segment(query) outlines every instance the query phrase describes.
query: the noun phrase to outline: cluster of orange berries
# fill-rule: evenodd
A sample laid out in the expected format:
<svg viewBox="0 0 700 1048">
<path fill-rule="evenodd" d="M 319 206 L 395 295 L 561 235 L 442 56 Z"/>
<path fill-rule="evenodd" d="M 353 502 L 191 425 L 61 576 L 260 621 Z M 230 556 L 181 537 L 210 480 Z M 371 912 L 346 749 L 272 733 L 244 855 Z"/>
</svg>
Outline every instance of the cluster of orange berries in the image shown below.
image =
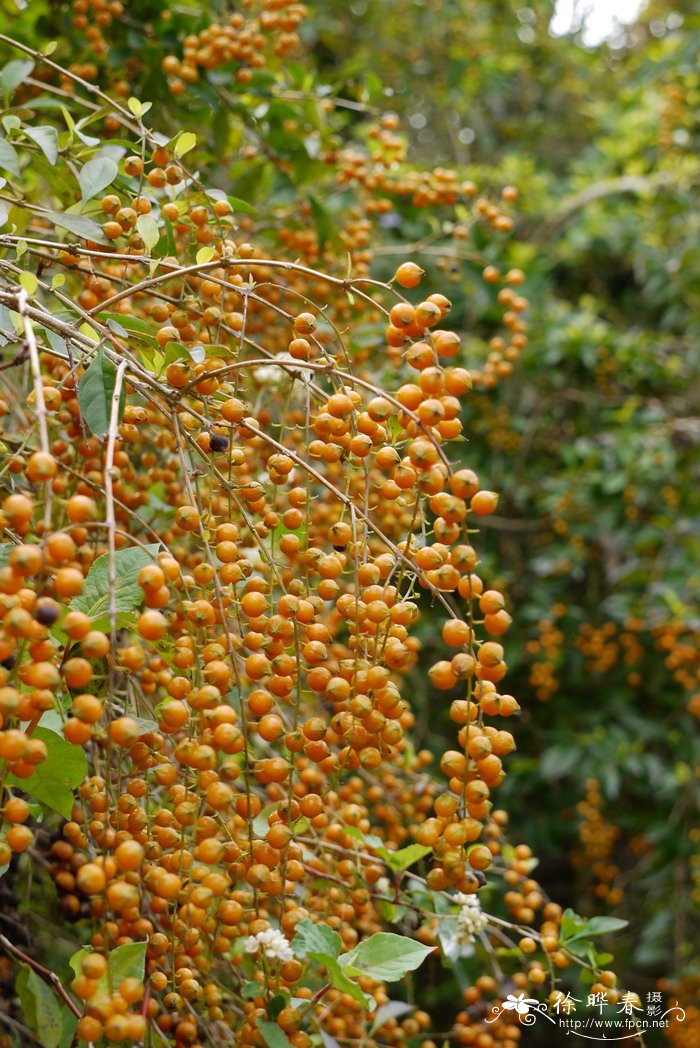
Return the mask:
<svg viewBox="0 0 700 1048">
<path fill-rule="evenodd" d="M 284 59 L 299 47 L 298 29 L 306 14 L 306 6 L 291 0 L 262 0 L 256 19 L 236 11 L 222 24 L 212 23 L 198 33 L 187 36 L 183 43 L 183 58 L 168 54 L 163 60 L 162 67 L 168 78 L 169 91 L 174 95 L 181 95 L 200 78 L 202 71 L 215 70 L 231 62 L 238 63 L 234 77 L 240 83 L 248 83 L 256 70 L 265 66 L 270 52 Z"/>
<path fill-rule="evenodd" d="M 137 575 L 141 608 L 114 646 L 109 628 L 75 606 L 96 558 L 104 553 L 105 446 L 82 432 L 77 382 L 66 362 L 45 351 L 41 357 L 50 451 L 13 452 L 9 470 L 20 486 L 2 502 L 2 522 L 12 543 L 0 580 L 4 612 L 0 634 L 3 679 L 0 754 L 16 779 L 29 778 L 46 750 L 31 732 L 46 710 L 60 710 L 65 739 L 116 760 L 122 788 L 95 766 L 52 853 L 63 915 L 78 920 L 86 909 L 98 925 L 90 943 L 98 956 L 121 943 L 148 938 L 147 967 L 152 995 L 141 1012 L 144 985 L 120 987 L 106 996 L 88 958 L 72 989 L 85 1004 L 81 1037 L 139 1041 L 148 1016 L 178 1044 L 193 1043 L 187 1001 L 196 1001 L 209 1022 L 235 1021 L 215 976 L 215 959 L 238 956 L 236 942 L 278 923 L 287 937 L 308 912 L 335 923 L 349 949 L 361 933 L 381 926 L 368 885 L 384 876 L 384 864 L 367 854 L 359 881 L 349 825 L 399 843 L 405 832 L 381 797 L 401 789 L 413 837 L 435 849 L 429 888 L 475 892 L 501 846 L 488 795 L 503 779 L 502 759 L 514 746 L 511 734 L 484 723 L 484 717 L 514 714 L 518 703 L 496 690 L 507 669 L 499 638 L 511 623 L 501 595 L 478 577 L 470 525 L 498 504 L 470 469 L 450 470 L 442 445 L 460 432 L 457 395 L 469 390 L 469 372 L 440 363 L 455 347 L 449 332 L 428 329 L 450 306 L 438 295 L 392 315 L 422 338 L 408 361 L 419 378 L 386 395 L 367 378 L 333 381 L 333 339 L 317 344 L 318 316 L 307 310 L 291 318 L 287 358 L 295 368 L 326 359 L 312 386 L 274 363 L 229 370 L 225 356 L 171 364 L 154 392 L 129 374 L 130 393 L 114 446 L 111 488 L 115 515 L 114 555 L 151 537 L 141 516 L 156 484 L 170 517 L 158 535 L 164 549 L 146 558 Z M 430 671 L 437 688 L 463 689 L 450 708 L 460 747 L 440 759 L 451 790 L 437 794 L 433 783 L 413 805 L 400 777 L 425 774 L 426 754 L 410 757 L 403 737 L 414 721 L 399 682 L 418 652 L 414 628 L 420 589 L 465 601 L 466 615 L 448 619 L 442 637 L 458 653 Z M 32 841 L 27 802 L 13 795 L 4 802 L 3 858 L 26 849 Z M 291 408 L 279 441 L 269 433 L 275 403 L 289 399 L 297 382 L 311 399 L 305 411 Z M 310 876 L 328 884 L 300 907 L 293 886 Z M 51 485 L 54 517 L 47 531 L 34 492 Z M 408 262 L 395 273 L 398 286 L 417 285 L 422 271 Z M 244 1043 L 256 1043 L 255 1006 L 240 1031 Z M 301 966 L 294 964 L 280 976 L 290 988 L 300 982 Z M 140 313 L 157 324 L 158 299 L 146 299 Z M 161 346 L 183 336 L 174 330 L 153 329 Z M 210 279 L 206 303 L 222 301 L 222 285 Z M 183 483 L 185 453 L 198 465 L 192 481 Z M 14 444 L 12 407 L 4 404 L 8 443 Z M 350 796 L 339 783 L 355 771 L 382 779 L 349 778 Z M 343 1029 L 363 1029 L 361 1011 Z M 308 832 L 314 855 L 297 839 Z M 161 941 L 176 958 L 165 962 Z M 309 1041 L 297 1028 L 295 1046 Z"/>
<path fill-rule="evenodd" d="M 71 4 L 73 27 L 82 34 L 90 50 L 102 59 L 107 53 L 109 46 L 103 31 L 109 27 L 115 19 L 119 20 L 124 12 L 124 5 L 121 0 L 72 0 Z M 80 70 L 79 75 L 83 75 L 91 70 Z M 78 67 L 71 66 L 71 71 L 78 72 Z M 92 75 L 87 79 L 94 79 Z"/>
<path fill-rule="evenodd" d="M 619 827 L 605 819 L 602 811 L 603 805 L 599 782 L 595 779 L 588 779 L 585 784 L 585 797 L 575 806 L 579 817 L 578 832 L 582 850 L 572 853 L 571 860 L 575 868 L 584 871 L 589 889 L 596 898 L 604 900 L 609 906 L 619 905 L 623 897 L 623 891 L 619 884 L 620 876 L 620 868 L 614 857 L 615 848 L 621 832 Z"/>
<path fill-rule="evenodd" d="M 557 674 L 557 665 L 560 659 L 563 646 L 566 638 L 563 630 L 556 627 L 555 623 L 566 611 L 565 604 L 556 604 L 552 609 L 551 616 L 540 620 L 537 625 L 537 635 L 529 640 L 526 645 L 526 651 L 533 659 L 529 672 L 529 682 L 537 699 L 543 702 L 548 701 L 559 689 L 559 680 Z"/>
</svg>

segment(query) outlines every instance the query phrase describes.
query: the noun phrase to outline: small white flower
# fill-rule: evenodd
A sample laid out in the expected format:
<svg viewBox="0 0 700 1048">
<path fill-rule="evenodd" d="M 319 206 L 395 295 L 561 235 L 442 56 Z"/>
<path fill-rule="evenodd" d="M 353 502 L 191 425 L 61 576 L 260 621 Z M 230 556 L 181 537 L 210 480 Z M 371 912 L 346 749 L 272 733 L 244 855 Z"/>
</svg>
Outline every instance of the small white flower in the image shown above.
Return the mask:
<svg viewBox="0 0 700 1048">
<path fill-rule="evenodd" d="M 284 935 L 278 929 L 270 928 L 246 939 L 245 950 L 251 954 L 257 954 L 261 949 L 267 958 L 272 960 L 289 961 L 293 959 L 294 955 L 290 945 Z"/>
<path fill-rule="evenodd" d="M 455 898 L 460 905 L 460 909 L 457 920 L 457 938 L 460 944 L 467 946 L 473 943 L 475 939 L 487 926 L 488 919 L 481 909 L 481 904 L 478 896 L 458 893 Z"/>
</svg>

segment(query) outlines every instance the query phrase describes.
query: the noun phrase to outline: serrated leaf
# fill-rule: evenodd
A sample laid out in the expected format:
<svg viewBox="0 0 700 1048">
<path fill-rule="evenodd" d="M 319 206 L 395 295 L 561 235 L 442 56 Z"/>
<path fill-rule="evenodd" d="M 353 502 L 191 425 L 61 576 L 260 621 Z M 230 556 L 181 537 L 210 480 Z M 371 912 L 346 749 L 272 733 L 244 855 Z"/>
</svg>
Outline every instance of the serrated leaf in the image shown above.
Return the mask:
<svg viewBox="0 0 700 1048">
<path fill-rule="evenodd" d="M 6 785 L 12 785 L 61 814 L 65 818 L 69 819 L 74 798 L 74 790 L 84 779 L 87 769 L 86 756 L 81 746 L 68 743 L 63 737 L 48 729 L 39 726 L 34 729 L 32 737 L 45 743 L 47 750 L 47 757 L 29 777 L 20 779 L 10 774 L 5 778 Z"/>
<path fill-rule="evenodd" d="M 116 611 L 122 613 L 134 611 L 142 602 L 143 592 L 136 579 L 141 568 L 152 563 L 159 547 L 156 543 L 145 547 L 135 547 L 117 550 L 115 554 L 116 586 Z M 73 599 L 69 605 L 71 610 L 80 611 L 94 619 L 109 613 L 109 554 L 103 554 L 93 562 L 86 578 L 83 593 Z"/>
<path fill-rule="evenodd" d="M 286 1035 L 276 1023 L 262 1018 L 257 1018 L 256 1024 L 265 1043 L 270 1048 L 292 1048 L 291 1043 Z"/>
<path fill-rule="evenodd" d="M 137 230 L 143 242 L 147 253 L 150 253 L 154 246 L 159 242 L 160 236 L 160 232 L 157 223 L 151 214 L 143 214 L 138 217 L 136 225 Z"/>
<path fill-rule="evenodd" d="M 342 945 L 342 940 L 339 934 L 325 924 L 316 924 L 307 918 L 305 918 L 296 925 L 294 938 L 291 943 L 292 950 L 298 958 L 304 958 L 312 953 L 320 953 L 327 954 L 335 958 L 339 956 Z"/>
<path fill-rule="evenodd" d="M 18 155 L 15 149 L 4 137 L 0 136 L 0 169 L 8 171 L 15 176 L 19 177 L 20 172 Z"/>
<path fill-rule="evenodd" d="M 62 1013 L 65 1007 L 61 1004 L 52 988 L 28 965 L 22 964 L 16 980 L 16 987 L 22 1008 L 22 1017 L 37 1035 L 44 1048 L 58 1048 L 61 1038 L 63 1023 Z"/>
<path fill-rule="evenodd" d="M 8 62 L 0 72 L 0 89 L 10 94 L 28 77 L 34 68 L 35 63 L 30 60 L 25 60 L 19 59 Z"/>
<path fill-rule="evenodd" d="M 92 433 L 100 438 L 108 434 L 116 376 L 116 367 L 100 347 L 79 383 L 78 392 L 78 401 L 81 413 Z M 123 413 L 125 396 L 124 390 L 122 386 L 118 417 L 120 420 Z"/>
<path fill-rule="evenodd" d="M 108 187 L 114 180 L 118 173 L 118 166 L 112 158 L 104 156 L 99 156 L 88 161 L 79 172 L 78 177 L 83 201 L 87 202 Z"/>
<path fill-rule="evenodd" d="M 406 936 L 397 935 L 393 933 L 379 932 L 360 943 L 350 951 L 339 958 L 339 962 L 344 968 L 351 967 L 375 979 L 390 982 L 400 980 L 409 972 L 418 968 L 429 954 L 433 952 L 433 947 L 425 946 Z"/>
<path fill-rule="evenodd" d="M 56 129 L 49 125 L 36 127 L 26 126 L 23 128 L 24 134 L 38 145 L 51 165 L 54 166 L 58 158 L 58 135 Z"/>
</svg>

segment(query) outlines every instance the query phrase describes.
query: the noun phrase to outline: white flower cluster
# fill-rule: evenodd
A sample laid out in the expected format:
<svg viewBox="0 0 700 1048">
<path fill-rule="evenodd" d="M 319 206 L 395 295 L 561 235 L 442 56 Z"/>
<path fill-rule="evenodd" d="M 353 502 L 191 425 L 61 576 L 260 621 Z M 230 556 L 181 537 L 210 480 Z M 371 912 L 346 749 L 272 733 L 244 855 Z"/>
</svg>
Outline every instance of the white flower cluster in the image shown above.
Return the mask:
<svg viewBox="0 0 700 1048">
<path fill-rule="evenodd" d="M 486 928 L 488 921 L 487 915 L 482 911 L 480 900 L 476 894 L 468 895 L 458 893 L 455 897 L 455 901 L 461 905 L 457 921 L 457 937 L 460 944 L 465 945 L 473 943 L 476 937 Z"/>
<path fill-rule="evenodd" d="M 246 952 L 250 954 L 257 954 L 261 949 L 267 958 L 284 962 L 292 960 L 294 955 L 289 943 L 283 934 L 278 929 L 270 928 L 247 938 L 245 946 Z"/>
</svg>

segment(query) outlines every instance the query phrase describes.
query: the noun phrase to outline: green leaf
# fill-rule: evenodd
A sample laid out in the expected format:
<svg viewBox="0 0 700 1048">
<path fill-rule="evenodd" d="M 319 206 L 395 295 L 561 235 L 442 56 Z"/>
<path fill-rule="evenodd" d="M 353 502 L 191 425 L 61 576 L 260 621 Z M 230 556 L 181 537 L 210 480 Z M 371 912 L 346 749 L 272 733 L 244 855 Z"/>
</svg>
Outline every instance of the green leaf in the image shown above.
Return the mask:
<svg viewBox="0 0 700 1048">
<path fill-rule="evenodd" d="M 291 943 L 292 949 L 297 957 L 304 958 L 312 953 L 319 953 L 328 954 L 335 958 L 339 956 L 342 945 L 342 940 L 339 934 L 325 924 L 316 924 L 307 918 L 303 918 L 296 926 L 295 935 Z"/>
<path fill-rule="evenodd" d="M 129 333 L 136 337 L 140 336 L 152 340 L 154 339 L 154 330 L 147 322 L 140 318 L 126 314 L 108 313 L 100 314 L 100 320 L 106 320 L 108 327 L 121 337 L 128 337 Z"/>
<path fill-rule="evenodd" d="M 99 437 L 103 437 L 108 433 L 112 406 L 112 397 L 115 389 L 116 367 L 100 347 L 90 365 L 80 381 L 78 391 L 78 401 L 81 413 L 92 433 Z M 123 413 L 125 395 L 122 387 L 118 416 L 120 420 Z"/>
<path fill-rule="evenodd" d="M 118 166 L 112 158 L 104 156 L 98 156 L 87 162 L 80 171 L 78 175 L 82 198 L 85 203 L 99 194 L 113 182 L 118 173 Z"/>
<path fill-rule="evenodd" d="M 197 140 L 197 136 L 192 132 L 182 132 L 176 139 L 173 150 L 175 157 L 180 158 L 196 146 Z"/>
<path fill-rule="evenodd" d="M 594 917 L 587 921 L 585 933 L 588 937 L 612 933 L 620 930 L 628 926 L 629 922 L 623 919 L 606 916 Z"/>
<path fill-rule="evenodd" d="M 53 989 L 32 969 L 27 965 L 22 964 L 16 980 L 16 987 L 22 1008 L 22 1017 L 38 1036 L 44 1048 L 57 1048 L 61 1039 L 63 1020 L 62 1012 L 66 1006 L 61 1005 Z"/>
<path fill-rule="evenodd" d="M 24 134 L 38 145 L 51 165 L 54 166 L 58 158 L 58 134 L 55 128 L 49 125 L 34 127 L 27 126 L 23 128 Z"/>
<path fill-rule="evenodd" d="M 265 993 L 265 989 L 260 984 L 254 981 L 246 981 L 241 988 L 241 995 L 247 999 L 252 999 Z"/>
<path fill-rule="evenodd" d="M 374 979 L 390 982 L 400 980 L 410 971 L 417 969 L 429 954 L 433 952 L 433 948 L 423 945 L 408 937 L 390 933 L 380 932 L 373 935 L 356 946 L 348 953 L 341 956 L 339 960 L 343 967 L 356 969 Z"/>
<path fill-rule="evenodd" d="M 105 239 L 102 233 L 101 225 L 84 215 L 62 212 L 46 211 L 41 214 L 56 226 L 65 229 L 81 238 L 104 243 Z"/>
<path fill-rule="evenodd" d="M 19 178 L 20 173 L 18 156 L 15 149 L 4 137 L 0 136 L 0 170 L 5 170 Z"/>
<path fill-rule="evenodd" d="M 68 963 L 77 978 L 82 972 L 82 962 L 85 957 L 93 953 L 94 951 L 93 947 L 88 945 L 81 948 L 70 957 Z"/>
<path fill-rule="evenodd" d="M 142 567 L 152 563 L 159 548 L 157 544 L 152 544 L 144 548 L 136 547 L 117 550 L 115 554 L 116 582 L 116 612 L 132 612 L 142 603 L 143 592 L 135 578 Z M 70 604 L 70 609 L 80 611 L 94 619 L 106 614 L 109 609 L 109 555 L 105 554 L 96 559 L 91 566 L 85 581 L 83 593 L 73 599 Z"/>
<path fill-rule="evenodd" d="M 108 969 L 107 974 L 110 988 L 110 992 L 116 992 L 123 981 L 128 978 L 135 978 L 142 982 L 144 976 L 147 941 L 143 941 L 124 944 L 111 951 L 108 956 Z"/>
<path fill-rule="evenodd" d="M 213 247 L 207 246 L 199 249 L 196 255 L 196 262 L 199 266 L 205 264 L 213 260 L 216 255 L 216 251 Z"/>
<path fill-rule="evenodd" d="M 309 958 L 318 962 L 324 966 L 328 974 L 328 980 L 334 988 L 350 995 L 368 1011 L 373 1011 L 376 1006 L 374 999 L 363 991 L 355 980 L 351 978 L 337 960 L 329 954 L 319 952 L 309 953 Z"/>
<path fill-rule="evenodd" d="M 268 1048 L 292 1048 L 291 1043 L 286 1035 L 276 1023 L 262 1018 L 257 1018 L 256 1024 Z"/>
<path fill-rule="evenodd" d="M 22 287 L 27 293 L 29 295 L 33 295 L 36 291 L 38 287 L 38 279 L 35 273 L 27 271 L 20 273 L 19 282 Z"/>
<path fill-rule="evenodd" d="M 30 60 L 13 60 L 6 64 L 0 72 L 0 89 L 10 94 L 29 76 L 34 68 L 35 63 Z"/>
<path fill-rule="evenodd" d="M 151 252 L 153 248 L 160 240 L 160 232 L 157 223 L 151 214 L 143 214 L 138 217 L 136 225 L 137 230 L 144 244 L 147 253 Z"/>
<path fill-rule="evenodd" d="M 348 827 L 345 832 L 356 839 L 360 840 L 377 853 L 394 872 L 401 872 L 420 859 L 431 853 L 432 849 L 430 847 L 414 844 L 394 852 L 387 849 L 383 840 L 375 835 L 365 834 L 354 827 Z"/>
<path fill-rule="evenodd" d="M 19 779 L 9 773 L 5 784 L 14 786 L 58 812 L 65 818 L 69 819 L 74 798 L 74 790 L 85 778 L 87 767 L 86 756 L 81 746 L 68 743 L 63 737 L 48 729 L 38 726 L 33 733 L 33 737 L 45 743 L 47 750 L 47 757 L 29 777 Z"/>
<path fill-rule="evenodd" d="M 127 105 L 132 114 L 137 118 L 140 118 L 150 110 L 152 106 L 152 102 L 146 102 L 144 103 L 132 96 L 127 100 Z"/>
<path fill-rule="evenodd" d="M 422 858 L 430 854 L 432 850 L 430 847 L 417 844 L 413 844 L 397 851 L 392 852 L 385 848 L 378 850 L 381 856 L 392 870 L 396 872 L 401 872 Z"/>
<path fill-rule="evenodd" d="M 253 215 L 257 213 L 257 210 L 252 205 L 241 199 L 234 196 L 227 196 L 227 200 L 235 212 L 239 212 L 245 214 Z"/>
<path fill-rule="evenodd" d="M 583 932 L 586 926 L 586 920 L 574 912 L 571 908 L 567 908 L 562 915 L 560 930 L 562 940 L 565 940 Z"/>
</svg>

